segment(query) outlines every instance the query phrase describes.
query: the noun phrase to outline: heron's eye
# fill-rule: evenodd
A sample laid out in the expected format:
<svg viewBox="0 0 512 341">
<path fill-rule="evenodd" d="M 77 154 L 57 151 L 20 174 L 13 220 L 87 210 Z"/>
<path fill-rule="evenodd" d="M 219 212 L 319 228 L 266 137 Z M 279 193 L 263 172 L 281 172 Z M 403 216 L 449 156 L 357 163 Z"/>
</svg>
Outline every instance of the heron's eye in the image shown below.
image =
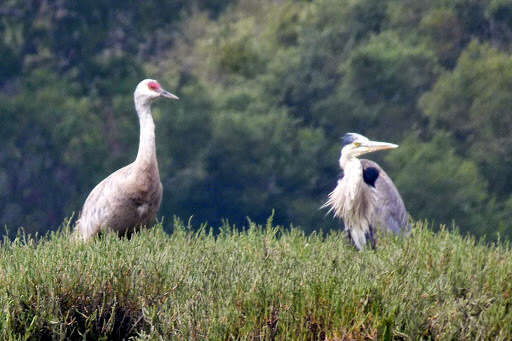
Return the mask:
<svg viewBox="0 0 512 341">
<path fill-rule="evenodd" d="M 160 85 L 156 82 L 149 82 L 148 84 L 148 88 L 151 90 L 155 91 L 159 89 L 160 87 Z"/>
<path fill-rule="evenodd" d="M 362 144 L 360 142 L 354 142 L 355 147 L 358 147 Z"/>
</svg>

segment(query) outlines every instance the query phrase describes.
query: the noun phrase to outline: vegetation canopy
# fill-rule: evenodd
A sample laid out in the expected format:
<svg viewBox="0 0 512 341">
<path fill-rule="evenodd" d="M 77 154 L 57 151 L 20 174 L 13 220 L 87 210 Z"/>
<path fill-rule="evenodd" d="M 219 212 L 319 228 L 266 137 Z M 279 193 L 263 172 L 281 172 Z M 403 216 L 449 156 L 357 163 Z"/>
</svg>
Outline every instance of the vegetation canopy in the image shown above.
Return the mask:
<svg viewBox="0 0 512 341">
<path fill-rule="evenodd" d="M 77 338 L 92 339 L 226 339 L 440 339 L 507 340 L 512 337 L 512 252 L 509 243 L 486 244 L 445 229 L 436 234 L 423 223 L 416 223 L 409 238 L 381 236 L 376 252 L 368 249 L 359 252 L 346 242 L 346 235 L 340 232 L 305 235 L 301 229 L 276 226 L 269 220 L 265 227 L 250 223 L 248 228 L 240 229 L 226 223 L 215 237 L 207 225 L 196 228 L 176 220 L 172 225 L 172 234 L 166 234 L 161 225 L 134 235 L 128 240 L 111 233 L 87 243 L 71 241 L 68 225 L 37 242 L 23 233 L 11 242 L 5 240 L 0 249 L 0 338 L 5 339 Z"/>
<path fill-rule="evenodd" d="M 512 237 L 512 140 L 512 8 L 509 0 L 381 0 L 255 1 L 247 0 L 153 2 L 92 0 L 87 3 L 13 0 L 0 3 L 0 133 L 3 147 L 0 152 L 0 223 L 14 229 L 22 224 L 29 233 L 55 229 L 66 216 L 78 211 L 93 186 L 117 169 L 135 160 L 139 124 L 133 109 L 132 91 L 141 78 L 154 78 L 182 99 L 176 106 L 155 105 L 157 152 L 164 193 L 160 216 L 178 216 L 219 226 L 224 218 L 241 226 L 248 215 L 261 224 L 275 208 L 275 221 L 286 226 L 293 224 L 311 232 L 320 226 L 338 229 L 340 224 L 318 209 L 337 182 L 340 137 L 347 132 L 358 132 L 370 138 L 401 145 L 396 151 L 372 156 L 394 180 L 412 217 L 450 225 L 455 221 L 461 232 L 494 239 Z"/>
</svg>

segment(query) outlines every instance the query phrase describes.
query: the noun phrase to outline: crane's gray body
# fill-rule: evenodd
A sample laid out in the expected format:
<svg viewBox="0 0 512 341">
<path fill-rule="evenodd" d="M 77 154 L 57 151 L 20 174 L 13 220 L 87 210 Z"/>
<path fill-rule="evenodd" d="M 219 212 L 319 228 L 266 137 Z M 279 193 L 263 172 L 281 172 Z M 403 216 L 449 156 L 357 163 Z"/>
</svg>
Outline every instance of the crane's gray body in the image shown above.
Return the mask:
<svg viewBox="0 0 512 341">
<path fill-rule="evenodd" d="M 161 203 L 163 190 L 157 167 L 142 173 L 133 163 L 114 172 L 95 187 L 88 196 L 84 204 L 77 226 L 82 238 L 86 240 L 103 231 L 111 230 L 121 235 L 130 234 L 140 227 L 149 226 L 154 222 Z"/>
</svg>

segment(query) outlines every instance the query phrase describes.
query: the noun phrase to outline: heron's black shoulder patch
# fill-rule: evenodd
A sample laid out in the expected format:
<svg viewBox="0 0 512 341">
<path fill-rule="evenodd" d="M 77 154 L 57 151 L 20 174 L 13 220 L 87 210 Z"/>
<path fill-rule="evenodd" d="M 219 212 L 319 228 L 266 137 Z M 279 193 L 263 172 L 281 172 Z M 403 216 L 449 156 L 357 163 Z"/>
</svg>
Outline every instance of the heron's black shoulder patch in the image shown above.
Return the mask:
<svg viewBox="0 0 512 341">
<path fill-rule="evenodd" d="M 375 183 L 379 176 L 379 171 L 377 168 L 373 167 L 368 167 L 364 169 L 363 170 L 363 176 L 364 182 L 370 186 L 375 187 Z"/>
</svg>

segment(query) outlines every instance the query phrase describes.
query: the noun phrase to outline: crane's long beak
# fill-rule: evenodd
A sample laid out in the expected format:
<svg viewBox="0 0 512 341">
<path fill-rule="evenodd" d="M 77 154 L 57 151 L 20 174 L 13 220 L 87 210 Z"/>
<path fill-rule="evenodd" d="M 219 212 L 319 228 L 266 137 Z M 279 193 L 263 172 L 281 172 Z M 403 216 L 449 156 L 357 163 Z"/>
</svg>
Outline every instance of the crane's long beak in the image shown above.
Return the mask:
<svg viewBox="0 0 512 341">
<path fill-rule="evenodd" d="M 172 99 L 179 100 L 179 97 L 167 91 L 162 89 L 160 92 L 160 94 L 163 98 L 164 97 Z"/>
<path fill-rule="evenodd" d="M 384 142 L 372 141 L 368 141 L 368 142 L 361 145 L 364 149 L 362 154 L 364 154 L 381 150 L 385 150 L 398 148 L 399 146 L 395 144 Z"/>
</svg>

